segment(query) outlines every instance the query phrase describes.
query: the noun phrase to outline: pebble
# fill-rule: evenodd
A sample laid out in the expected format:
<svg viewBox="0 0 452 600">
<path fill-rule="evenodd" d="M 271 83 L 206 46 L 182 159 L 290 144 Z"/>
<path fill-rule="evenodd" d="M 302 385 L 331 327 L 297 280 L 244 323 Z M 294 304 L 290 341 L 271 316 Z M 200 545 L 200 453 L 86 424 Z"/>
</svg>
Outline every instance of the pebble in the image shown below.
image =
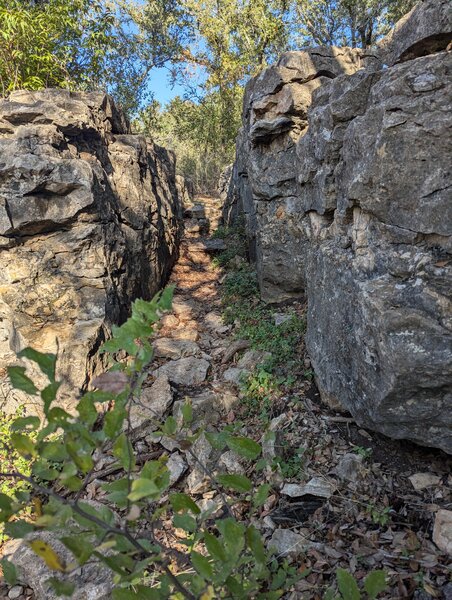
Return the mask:
<svg viewBox="0 0 452 600">
<path fill-rule="evenodd" d="M 10 600 L 14 600 L 18 598 L 22 595 L 24 590 L 22 586 L 16 585 L 11 588 L 8 593 L 8 597 Z"/>
</svg>

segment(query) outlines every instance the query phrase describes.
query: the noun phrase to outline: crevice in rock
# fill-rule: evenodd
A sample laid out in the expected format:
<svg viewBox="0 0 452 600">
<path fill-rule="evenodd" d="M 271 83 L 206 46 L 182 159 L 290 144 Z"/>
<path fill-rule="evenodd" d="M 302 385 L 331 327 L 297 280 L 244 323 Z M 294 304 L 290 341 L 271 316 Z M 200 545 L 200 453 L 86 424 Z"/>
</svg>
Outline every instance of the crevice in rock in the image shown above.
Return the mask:
<svg viewBox="0 0 452 600">
<path fill-rule="evenodd" d="M 417 58 L 426 56 L 440 52 L 450 48 L 452 41 L 452 32 L 443 33 L 432 35 L 415 43 L 402 53 L 397 62 L 402 63 Z"/>
</svg>

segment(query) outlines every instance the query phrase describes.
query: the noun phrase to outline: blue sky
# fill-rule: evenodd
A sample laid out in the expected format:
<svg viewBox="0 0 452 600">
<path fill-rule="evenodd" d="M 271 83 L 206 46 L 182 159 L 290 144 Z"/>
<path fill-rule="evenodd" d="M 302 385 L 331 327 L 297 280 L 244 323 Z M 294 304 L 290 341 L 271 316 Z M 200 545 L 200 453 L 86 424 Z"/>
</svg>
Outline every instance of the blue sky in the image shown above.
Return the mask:
<svg viewBox="0 0 452 600">
<path fill-rule="evenodd" d="M 159 101 L 162 105 L 165 104 L 177 95 L 183 96 L 184 92 L 184 88 L 178 84 L 172 85 L 169 78 L 169 71 L 165 68 L 160 68 L 158 69 L 153 69 L 150 76 L 148 84 L 148 89 L 153 92 L 155 99 Z"/>
</svg>

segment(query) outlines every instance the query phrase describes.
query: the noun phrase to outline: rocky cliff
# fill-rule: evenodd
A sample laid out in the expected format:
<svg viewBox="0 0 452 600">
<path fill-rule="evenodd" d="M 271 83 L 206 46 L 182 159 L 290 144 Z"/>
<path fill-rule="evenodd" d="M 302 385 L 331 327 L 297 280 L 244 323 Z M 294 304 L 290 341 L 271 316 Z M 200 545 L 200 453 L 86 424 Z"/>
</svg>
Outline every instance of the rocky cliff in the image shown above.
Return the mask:
<svg viewBox="0 0 452 600">
<path fill-rule="evenodd" d="M 451 322 L 452 146 L 452 4 L 447 0 L 428 0 L 415 7 L 373 52 L 342 48 L 317 48 L 288 53 L 249 83 L 244 104 L 243 127 L 238 140 L 237 154 L 223 213 L 228 223 L 240 214 L 245 214 L 251 255 L 255 259 L 262 296 L 266 301 L 279 302 L 306 293 L 308 301 L 307 344 L 321 395 L 329 404 L 345 406 L 358 422 L 396 438 L 406 438 L 452 452 L 452 349 Z"/>
<path fill-rule="evenodd" d="M 108 96 L 98 93 L 74 93 L 58 90 L 46 90 L 41 92 L 16 92 L 0 102 L 0 368 L 14 362 L 16 352 L 29 344 L 40 351 L 58 352 L 59 374 L 65 378 L 68 389 L 82 389 L 100 366 L 96 352 L 114 323 L 119 323 L 126 318 L 132 300 L 137 297 L 149 298 L 165 283 L 177 255 L 181 228 L 182 209 L 173 156 L 144 137 L 131 134 L 126 120 Z M 3 374 L 2 388 L 9 410 L 15 408 Z"/>
</svg>

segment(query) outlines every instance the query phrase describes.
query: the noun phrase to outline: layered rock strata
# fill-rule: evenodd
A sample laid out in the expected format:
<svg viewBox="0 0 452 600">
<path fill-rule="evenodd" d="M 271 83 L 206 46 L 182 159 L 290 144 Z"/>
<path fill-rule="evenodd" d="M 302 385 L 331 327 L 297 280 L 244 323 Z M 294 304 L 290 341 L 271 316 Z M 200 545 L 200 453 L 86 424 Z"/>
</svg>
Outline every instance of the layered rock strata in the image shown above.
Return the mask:
<svg viewBox="0 0 452 600">
<path fill-rule="evenodd" d="M 371 54 L 349 49 L 315 49 L 283 56 L 277 66 L 267 69 L 249 85 L 244 107 L 244 126 L 239 138 L 234 176 L 224 216 L 245 212 L 263 297 L 269 301 L 280 301 L 306 292 L 308 300 L 307 344 L 322 397 L 332 405 L 339 403 L 351 412 L 358 422 L 394 437 L 406 438 L 452 452 L 452 323 L 451 319 L 452 149 L 452 4 L 443 0 L 429 0 L 418 5 Z M 294 65 L 285 78 L 287 64 Z M 246 180 L 247 193 L 240 190 Z"/>
<path fill-rule="evenodd" d="M 149 298 L 164 284 L 177 257 L 182 215 L 173 155 L 144 137 L 131 134 L 127 121 L 108 96 L 100 93 L 75 93 L 58 90 L 46 90 L 38 92 L 17 91 L 0 102 L 0 367 L 14 362 L 16 352 L 29 345 L 41 351 L 58 353 L 58 369 L 69 391 L 83 388 L 99 367 L 98 349 L 112 327 L 126 318 L 132 300 L 137 297 Z M 3 379 L 7 409 L 13 409 L 15 404 Z"/>
</svg>

